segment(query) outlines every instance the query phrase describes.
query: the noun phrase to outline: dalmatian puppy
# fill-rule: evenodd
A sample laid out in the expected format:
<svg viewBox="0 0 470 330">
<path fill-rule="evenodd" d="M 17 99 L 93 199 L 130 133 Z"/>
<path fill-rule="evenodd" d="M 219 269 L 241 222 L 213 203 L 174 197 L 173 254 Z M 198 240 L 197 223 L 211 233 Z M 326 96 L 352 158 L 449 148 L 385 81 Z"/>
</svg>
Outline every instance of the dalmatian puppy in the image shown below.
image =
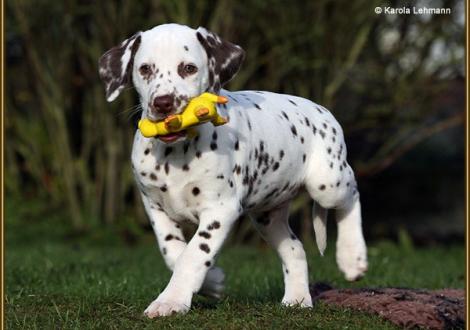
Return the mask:
<svg viewBox="0 0 470 330">
<path fill-rule="evenodd" d="M 244 213 L 255 215 L 253 224 L 268 243 L 275 248 L 281 259 L 285 286 L 283 305 L 313 306 L 309 290 L 306 256 L 302 244 L 291 231 L 288 221 L 289 203 L 304 186 L 314 201 L 313 221 L 317 244 L 322 254 L 326 246 L 326 223 L 327 209 L 335 209 L 338 228 L 336 254 L 338 266 L 348 280 L 355 280 L 363 276 L 367 268 L 366 247 L 362 232 L 360 200 L 353 171 L 348 163 L 342 129 L 331 113 L 323 107 L 303 98 L 261 91 L 227 91 L 222 88 L 238 71 L 245 56 L 242 48 L 224 40 L 215 34 L 203 28 L 194 29 L 176 24 L 164 24 L 144 32 L 139 32 L 106 52 L 99 60 L 99 73 L 105 85 L 107 99 L 110 103 L 119 95 L 131 79 L 140 98 L 143 118 L 158 121 L 171 114 L 181 113 L 190 99 L 206 91 L 222 95 L 230 99 L 226 105 L 218 105 L 218 112 L 230 120 L 228 124 L 216 127 L 209 123 L 197 126 L 198 135 L 190 139 L 184 131 L 156 138 L 145 138 L 137 131 L 134 139 L 132 155 L 132 168 L 163 257 L 172 274 L 168 285 L 144 312 L 149 318 L 187 312 L 190 308 L 193 295 L 197 292 L 220 298 L 223 288 L 224 272 L 215 265 L 216 257 L 235 222 Z M 180 225 L 184 220 L 196 224 L 198 229 L 189 242 L 185 241 Z"/>
</svg>

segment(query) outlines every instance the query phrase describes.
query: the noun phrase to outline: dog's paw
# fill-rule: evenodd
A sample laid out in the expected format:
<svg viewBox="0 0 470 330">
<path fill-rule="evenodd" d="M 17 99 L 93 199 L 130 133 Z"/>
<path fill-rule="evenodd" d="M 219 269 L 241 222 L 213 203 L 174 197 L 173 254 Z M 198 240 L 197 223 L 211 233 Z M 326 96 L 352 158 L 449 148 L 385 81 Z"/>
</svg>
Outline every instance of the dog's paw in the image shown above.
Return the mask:
<svg viewBox="0 0 470 330">
<path fill-rule="evenodd" d="M 202 295 L 210 297 L 219 299 L 223 296 L 224 288 L 224 283 L 225 275 L 222 269 L 218 267 L 212 267 L 207 273 L 205 279 L 201 288 L 199 292 Z"/>
<path fill-rule="evenodd" d="M 143 314 L 149 318 L 153 318 L 158 317 L 167 316 L 180 313 L 183 314 L 189 311 L 191 305 L 184 304 L 179 302 L 169 301 L 165 300 L 158 298 L 148 306 Z"/>
<path fill-rule="evenodd" d="M 306 294 L 306 295 L 299 297 L 292 297 L 286 296 L 282 299 L 282 303 L 284 306 L 291 307 L 295 307 L 308 308 L 313 306 L 312 304 L 312 300 L 310 294 Z"/>
<path fill-rule="evenodd" d="M 367 258 L 367 251 L 366 246 L 364 242 L 357 242 L 353 244 L 341 243 L 337 244 L 336 258 L 339 269 L 344 273 L 346 280 L 351 281 L 355 281 L 363 277 L 366 272 L 368 267 Z"/>
</svg>

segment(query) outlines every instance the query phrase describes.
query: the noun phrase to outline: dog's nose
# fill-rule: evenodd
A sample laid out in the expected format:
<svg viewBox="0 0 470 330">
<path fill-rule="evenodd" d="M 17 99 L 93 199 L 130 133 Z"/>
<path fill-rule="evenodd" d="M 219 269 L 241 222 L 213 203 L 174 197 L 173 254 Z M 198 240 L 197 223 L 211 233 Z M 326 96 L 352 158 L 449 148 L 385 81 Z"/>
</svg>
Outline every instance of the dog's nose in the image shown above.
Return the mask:
<svg viewBox="0 0 470 330">
<path fill-rule="evenodd" d="M 153 102 L 153 105 L 156 111 L 156 112 L 165 114 L 171 112 L 173 109 L 174 97 L 171 95 L 163 95 L 165 96 L 160 96 L 155 98 Z"/>
</svg>

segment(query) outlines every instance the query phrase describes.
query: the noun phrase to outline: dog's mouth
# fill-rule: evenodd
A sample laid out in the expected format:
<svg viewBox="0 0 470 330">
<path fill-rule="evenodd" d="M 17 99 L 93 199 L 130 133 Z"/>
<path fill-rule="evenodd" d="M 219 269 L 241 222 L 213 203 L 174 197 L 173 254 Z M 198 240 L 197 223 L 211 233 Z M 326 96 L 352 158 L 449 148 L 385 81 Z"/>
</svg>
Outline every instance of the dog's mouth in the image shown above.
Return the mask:
<svg viewBox="0 0 470 330">
<path fill-rule="evenodd" d="M 180 131 L 172 133 L 166 135 L 158 136 L 158 139 L 165 143 L 171 143 L 177 141 L 177 140 L 185 138 L 187 134 L 186 130 L 181 130 L 183 131 Z"/>
</svg>

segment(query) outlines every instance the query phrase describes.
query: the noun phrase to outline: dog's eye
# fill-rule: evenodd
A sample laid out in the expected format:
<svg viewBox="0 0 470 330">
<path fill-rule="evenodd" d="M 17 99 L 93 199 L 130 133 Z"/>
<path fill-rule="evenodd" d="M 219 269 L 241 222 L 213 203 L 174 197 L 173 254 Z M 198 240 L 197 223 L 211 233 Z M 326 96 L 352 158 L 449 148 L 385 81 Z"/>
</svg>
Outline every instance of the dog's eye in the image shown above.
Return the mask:
<svg viewBox="0 0 470 330">
<path fill-rule="evenodd" d="M 189 74 L 193 74 L 197 72 L 197 70 L 198 70 L 196 66 L 192 64 L 186 64 L 184 67 L 184 69 L 185 73 Z"/>
<path fill-rule="evenodd" d="M 147 75 L 151 73 L 151 69 L 150 65 L 146 64 L 142 64 L 139 69 L 139 72 L 143 75 Z"/>
</svg>

